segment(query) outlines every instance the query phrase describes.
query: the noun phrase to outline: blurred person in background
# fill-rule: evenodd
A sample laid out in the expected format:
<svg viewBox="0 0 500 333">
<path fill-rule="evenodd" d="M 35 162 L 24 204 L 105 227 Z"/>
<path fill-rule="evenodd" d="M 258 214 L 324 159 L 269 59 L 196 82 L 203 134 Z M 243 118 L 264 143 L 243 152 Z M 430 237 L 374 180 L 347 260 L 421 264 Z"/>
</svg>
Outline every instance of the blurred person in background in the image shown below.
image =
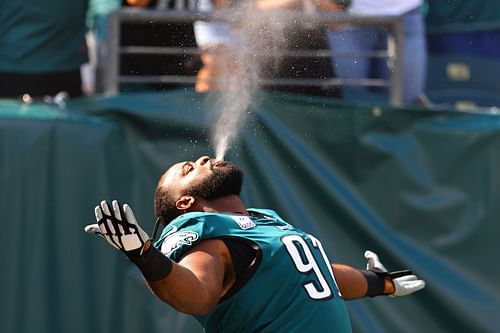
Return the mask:
<svg viewBox="0 0 500 333">
<path fill-rule="evenodd" d="M 138 13 L 134 16 L 138 20 L 122 20 L 120 26 L 120 46 L 125 47 L 143 46 L 148 47 L 161 47 L 183 49 L 196 48 L 192 22 L 166 20 L 161 18 L 155 19 L 141 20 L 142 15 L 147 12 L 158 16 L 164 11 L 178 10 L 182 11 L 193 10 L 191 1 L 185 0 L 122 0 L 120 5 L 129 13 Z M 161 54 L 155 53 L 145 53 L 141 54 L 127 53 L 119 53 L 119 67 L 120 75 L 132 77 L 145 76 L 165 76 L 169 77 L 182 76 L 194 76 L 200 65 L 199 56 L 188 52 L 176 54 L 166 52 Z M 163 91 L 180 87 L 183 83 L 171 82 L 167 80 L 167 82 L 129 82 L 120 85 L 120 91 L 126 92 L 131 91 Z M 105 75 L 108 67 L 106 63 L 109 56 L 106 43 L 100 49 L 100 62 L 104 64 L 99 72 Z M 102 86 L 99 90 L 104 90 Z M 105 80 L 97 80 L 103 82 Z"/>
<path fill-rule="evenodd" d="M 198 21 L 194 23 L 194 30 L 197 44 L 201 51 L 201 56 L 202 66 L 198 72 L 195 87 L 196 92 L 205 92 L 216 89 L 221 85 L 216 82 L 230 73 L 236 70 L 237 62 L 231 50 L 238 49 L 244 42 L 233 33 L 229 24 L 222 22 L 214 22 Z M 248 7 L 244 9 L 252 10 L 271 11 L 283 9 L 296 9 L 311 13 L 320 10 L 332 12 L 338 12 L 342 10 L 342 6 L 336 3 L 339 1 L 332 2 L 328 0 L 256 0 L 247 2 Z M 212 12 L 216 10 L 225 9 L 231 6 L 231 0 L 199 0 L 197 10 L 204 12 Z"/>
<path fill-rule="evenodd" d="M 234 66 L 234 61 L 231 50 L 233 47 L 237 47 L 238 38 L 234 36 L 229 25 L 223 22 L 218 22 L 196 21 L 194 24 L 194 33 L 197 45 L 201 53 L 201 60 L 202 66 L 198 71 L 196 76 L 195 91 L 200 92 L 206 92 L 215 89 L 217 89 L 218 85 L 217 81 L 226 76 L 228 71 Z M 230 0 L 198 0 L 196 9 L 201 12 L 212 12 L 219 9 L 229 8 Z"/>
<path fill-rule="evenodd" d="M 107 64 L 108 51 L 107 42 L 107 18 L 109 13 L 113 11 L 121 8 L 122 0 L 89 0 L 89 9 L 87 13 L 87 24 L 88 30 L 86 35 L 89 57 L 89 62 L 83 65 L 81 69 L 82 79 L 82 88 L 85 95 L 91 95 L 97 92 L 102 92 L 104 88 L 102 79 L 105 72 L 104 68 Z"/>
<path fill-rule="evenodd" d="M 425 102 L 424 91 L 426 78 L 427 56 L 425 29 L 422 11 L 423 0 L 353 0 L 346 7 L 346 12 L 355 15 L 386 16 L 403 16 L 404 24 L 403 77 L 403 104 L 408 105 L 420 105 Z M 327 33 L 330 48 L 333 52 L 351 54 L 365 53 L 387 49 L 387 30 L 374 27 L 357 27 L 345 25 L 337 29 L 333 29 Z M 337 75 L 341 79 L 387 78 L 389 69 L 386 59 L 359 57 L 332 57 L 332 64 Z M 349 91 L 356 92 L 353 97 L 359 97 L 359 92 L 366 92 L 365 88 L 358 88 L 344 89 L 344 93 Z"/>
<path fill-rule="evenodd" d="M 35 97 L 52 96 L 64 91 L 68 93 L 70 97 L 77 97 L 82 95 L 80 66 L 87 62 L 87 50 L 85 38 L 86 26 L 86 17 L 89 0 L 53 0 L 49 2 L 38 0 L 21 1 L 17 0 L 4 0 L 0 12 L 0 98 L 16 98 L 25 94 Z"/>
</svg>

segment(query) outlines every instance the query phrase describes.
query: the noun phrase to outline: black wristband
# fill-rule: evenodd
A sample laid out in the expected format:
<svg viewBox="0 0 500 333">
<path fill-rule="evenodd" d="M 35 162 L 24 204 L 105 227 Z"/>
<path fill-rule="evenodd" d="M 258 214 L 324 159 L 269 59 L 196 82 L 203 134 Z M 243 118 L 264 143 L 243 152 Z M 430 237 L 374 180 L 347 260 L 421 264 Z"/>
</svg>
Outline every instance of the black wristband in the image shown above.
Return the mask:
<svg viewBox="0 0 500 333">
<path fill-rule="evenodd" d="M 128 255 L 129 260 L 135 264 L 139 269 L 142 273 L 145 279 L 149 281 L 156 281 L 160 280 L 164 278 L 171 272 L 173 264 L 171 260 L 153 246 L 149 246 L 151 247 L 141 255 L 137 254 Z"/>
<path fill-rule="evenodd" d="M 384 277 L 388 274 L 384 273 L 377 273 L 372 271 L 364 270 L 360 270 L 360 271 L 363 275 L 367 281 L 368 289 L 365 295 L 366 296 L 373 297 L 381 295 L 384 295 L 385 285 L 385 279 Z"/>
</svg>

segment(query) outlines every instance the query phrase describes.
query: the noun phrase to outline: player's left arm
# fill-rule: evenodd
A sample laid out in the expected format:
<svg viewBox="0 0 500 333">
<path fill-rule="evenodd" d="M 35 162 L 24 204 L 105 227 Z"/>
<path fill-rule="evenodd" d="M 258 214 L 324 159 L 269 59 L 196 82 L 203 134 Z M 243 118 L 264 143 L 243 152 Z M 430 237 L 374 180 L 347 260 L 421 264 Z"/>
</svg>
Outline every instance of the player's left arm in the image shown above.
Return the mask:
<svg viewBox="0 0 500 333">
<path fill-rule="evenodd" d="M 424 288 L 425 286 L 425 281 L 420 279 L 409 270 L 389 272 L 380 261 L 377 255 L 371 251 L 365 251 L 365 257 L 367 260 L 367 270 L 359 270 L 349 266 L 340 264 L 332 264 L 334 275 L 338 286 L 345 300 L 350 300 L 368 296 L 372 297 L 381 295 L 396 296 L 404 296 L 412 294 Z"/>
<path fill-rule="evenodd" d="M 332 264 L 334 275 L 338 286 L 342 295 L 345 300 L 351 300 L 366 297 L 369 289 L 369 281 L 361 271 L 350 266 L 341 264 Z M 383 289 L 380 287 L 380 295 L 386 294 L 390 294 L 394 292 L 394 287 L 391 281 L 387 277 L 379 280 L 379 286 L 383 285 Z"/>
</svg>

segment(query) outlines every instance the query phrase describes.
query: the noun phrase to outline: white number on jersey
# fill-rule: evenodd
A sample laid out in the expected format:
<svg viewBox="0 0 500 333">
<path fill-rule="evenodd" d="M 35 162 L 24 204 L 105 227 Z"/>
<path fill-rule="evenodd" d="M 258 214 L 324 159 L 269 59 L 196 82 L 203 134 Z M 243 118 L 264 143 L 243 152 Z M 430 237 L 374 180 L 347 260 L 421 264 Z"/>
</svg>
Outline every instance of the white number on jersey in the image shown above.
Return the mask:
<svg viewBox="0 0 500 333">
<path fill-rule="evenodd" d="M 286 235 L 281 238 L 281 240 L 288 252 L 296 268 L 300 273 L 307 274 L 314 274 L 318 283 L 312 282 L 307 282 L 303 285 L 305 290 L 309 297 L 315 300 L 328 299 L 333 297 L 332 288 L 327 281 L 326 276 L 331 276 L 339 296 L 341 296 L 340 292 L 333 274 L 333 270 L 324 250 L 319 240 L 312 236 L 308 235 L 312 242 L 312 249 L 303 237 L 299 235 Z M 312 251 L 319 251 L 323 260 L 325 265 L 328 267 L 327 272 L 323 272 L 315 258 Z"/>
</svg>

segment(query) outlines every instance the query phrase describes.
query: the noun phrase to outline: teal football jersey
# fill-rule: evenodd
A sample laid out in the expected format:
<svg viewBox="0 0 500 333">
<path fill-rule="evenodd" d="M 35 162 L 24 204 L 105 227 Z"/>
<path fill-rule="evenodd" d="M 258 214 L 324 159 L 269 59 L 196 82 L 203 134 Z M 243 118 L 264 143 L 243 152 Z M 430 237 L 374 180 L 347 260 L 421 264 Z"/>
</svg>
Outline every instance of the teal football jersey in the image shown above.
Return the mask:
<svg viewBox="0 0 500 333">
<path fill-rule="evenodd" d="M 207 332 L 243 333 L 318 332 L 352 332 L 351 326 L 345 305 L 336 284 L 330 263 L 320 242 L 314 237 L 305 233 L 286 222 L 272 210 L 250 209 L 249 211 L 256 212 L 255 216 L 196 212 L 184 214 L 171 222 L 163 231 L 155 247 L 177 263 L 187 251 L 204 239 L 238 238 L 258 249 L 258 267 L 248 282 L 231 296 L 223 300 L 208 314 L 195 317 Z"/>
</svg>

